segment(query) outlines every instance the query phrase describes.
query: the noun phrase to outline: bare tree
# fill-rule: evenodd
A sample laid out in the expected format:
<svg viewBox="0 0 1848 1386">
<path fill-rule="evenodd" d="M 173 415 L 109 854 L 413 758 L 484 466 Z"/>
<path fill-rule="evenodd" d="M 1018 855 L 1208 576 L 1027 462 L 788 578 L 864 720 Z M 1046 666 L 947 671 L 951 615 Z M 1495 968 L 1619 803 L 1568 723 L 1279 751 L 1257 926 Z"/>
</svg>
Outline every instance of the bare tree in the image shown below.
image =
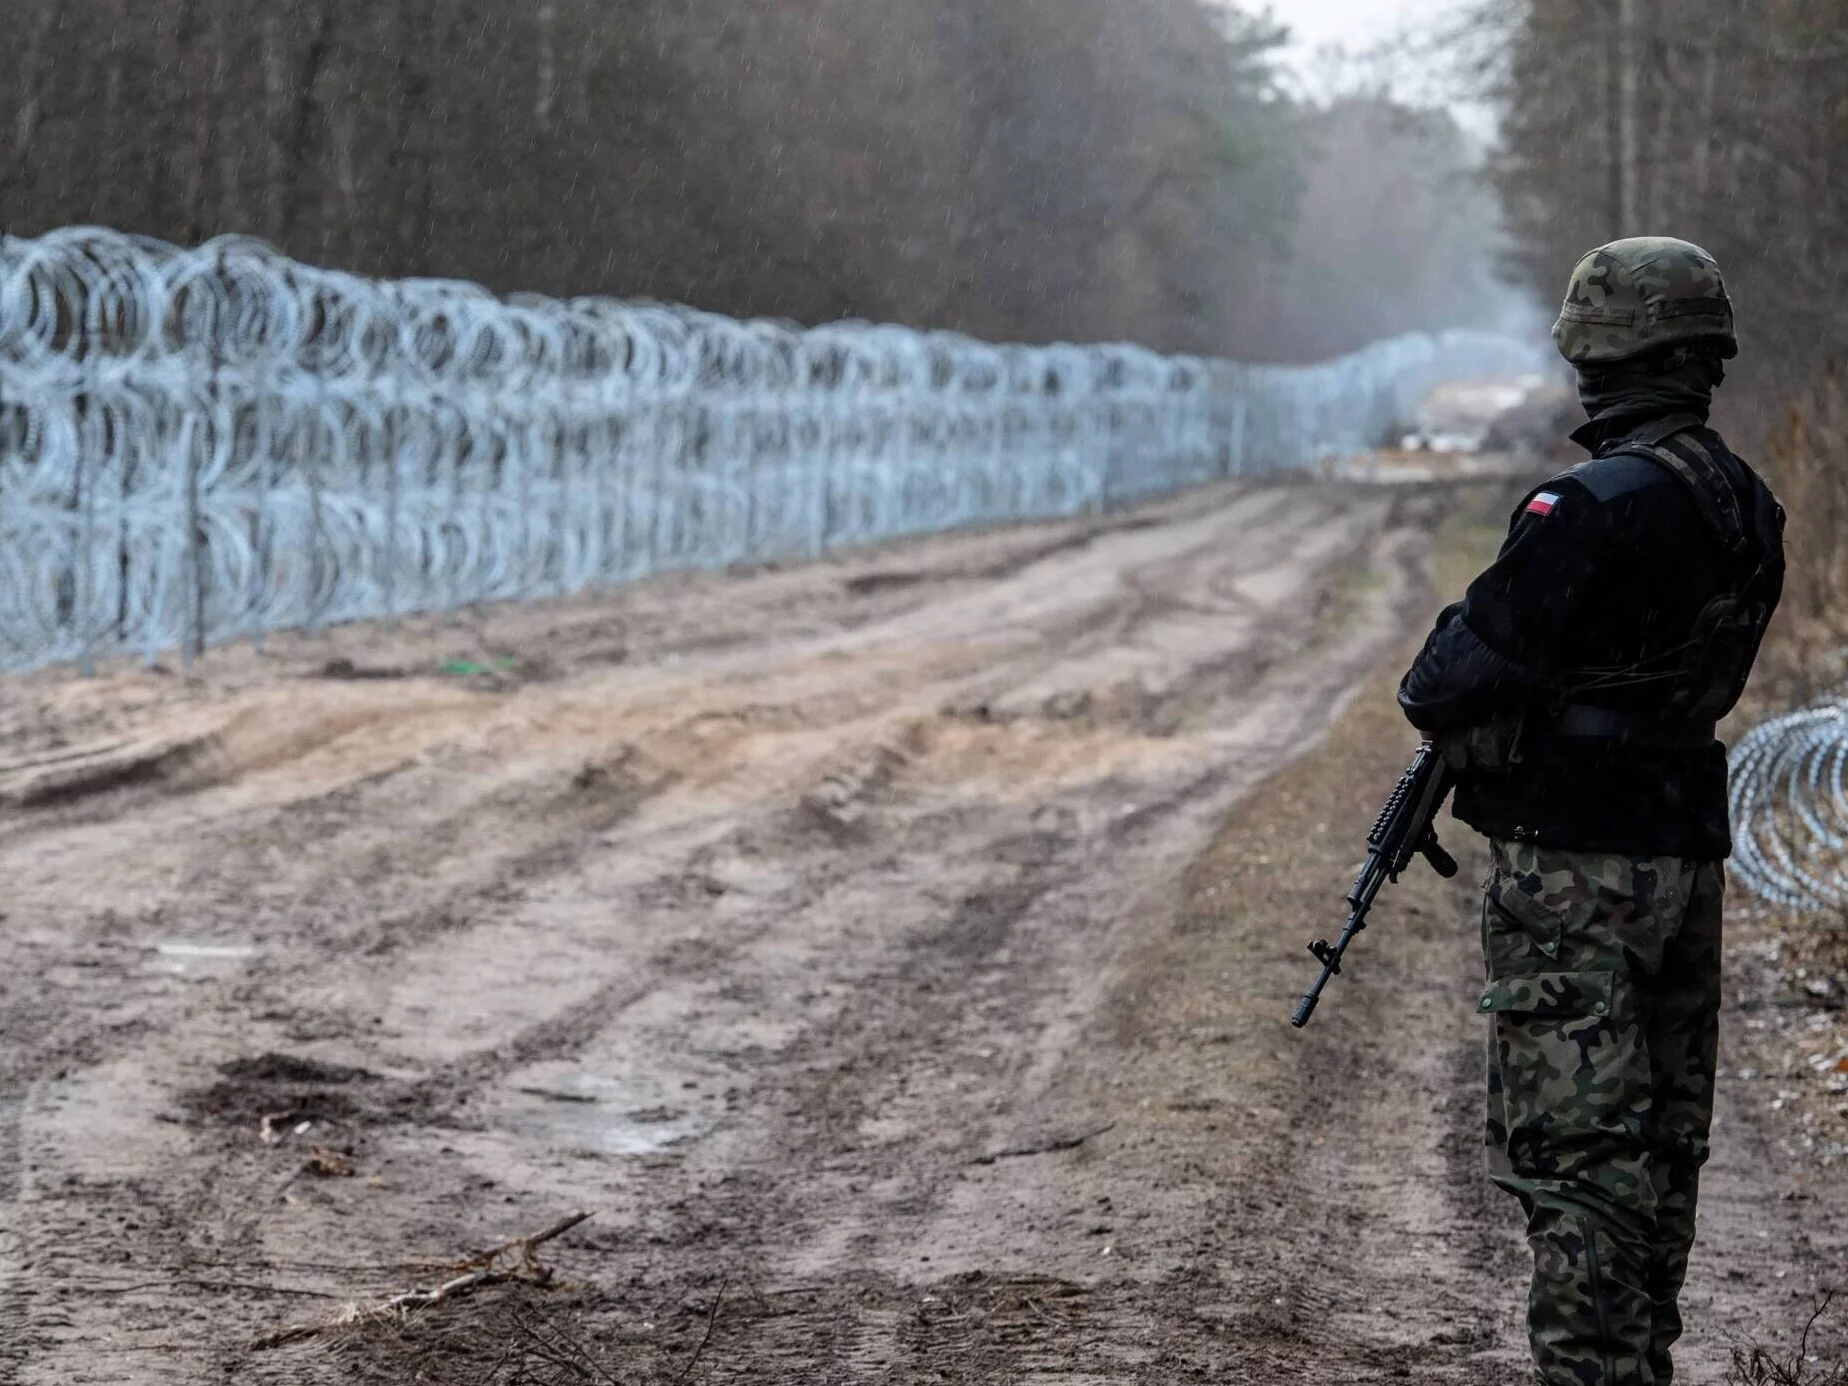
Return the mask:
<svg viewBox="0 0 1848 1386">
<path fill-rule="evenodd" d="M 1277 253 L 1293 211 L 1297 113 L 1276 93 L 1271 66 L 1280 32 L 1206 0 L 804 0 L 804 4 L 708 0 L 173 0 L 145 7 L 122 0 L 0 0 L 0 19 L 18 39 L 19 60 L 0 96 L 0 224 L 17 233 L 94 219 L 185 242 L 228 231 L 258 232 L 298 256 L 378 274 L 444 273 L 511 288 L 659 296 L 738 313 L 798 317 L 874 316 L 1015 337 L 1129 337 L 1211 351 L 1227 343 L 1244 312 L 1238 292 L 1256 262 Z"/>
<path fill-rule="evenodd" d="M 1621 230 L 1667 231 L 1697 240 L 1715 252 L 1729 271 L 1751 346 L 1741 370 L 1789 381 L 1791 366 L 1815 367 L 1848 347 L 1848 262 L 1842 185 L 1848 130 L 1818 113 L 1848 109 L 1848 15 L 1828 0 L 1795 0 L 1764 7 L 1742 0 L 1677 0 L 1673 6 L 1629 0 L 1620 18 L 1636 24 L 1635 41 L 1619 44 L 1619 52 L 1640 56 L 1647 77 L 1625 84 L 1624 105 L 1635 104 L 1616 136 L 1582 114 L 1598 100 L 1588 81 L 1586 0 L 1528 0 L 1513 35 L 1505 88 L 1506 148 L 1499 170 L 1525 273 L 1550 290 L 1576 252 Z M 1610 166 L 1613 145 L 1622 203 L 1647 211 L 1647 225 L 1623 210 L 1608 218 L 1588 193 L 1587 172 Z"/>
</svg>

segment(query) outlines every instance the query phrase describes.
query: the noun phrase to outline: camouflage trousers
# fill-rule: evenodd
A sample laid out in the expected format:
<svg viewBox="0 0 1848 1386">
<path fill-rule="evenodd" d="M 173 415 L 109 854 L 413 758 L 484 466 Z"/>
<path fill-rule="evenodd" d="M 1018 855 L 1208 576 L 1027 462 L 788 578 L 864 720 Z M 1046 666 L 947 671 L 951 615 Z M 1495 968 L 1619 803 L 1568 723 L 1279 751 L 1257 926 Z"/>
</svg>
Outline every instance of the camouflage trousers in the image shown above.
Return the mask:
<svg viewBox="0 0 1848 1386">
<path fill-rule="evenodd" d="M 1487 1138 L 1491 1178 L 1519 1198 L 1526 1212 L 1534 1266 L 1529 1301 L 1529 1332 L 1539 1386 L 1664 1386 L 1674 1378 L 1670 1350 L 1682 1331 L 1678 1301 L 1694 1236 L 1699 1174 L 1707 1156 L 1717 1049 L 1724 872 L 1720 863 L 1569 852 L 1496 841 L 1482 920 L 1488 979 L 1479 1007 L 1491 1022 Z"/>
</svg>

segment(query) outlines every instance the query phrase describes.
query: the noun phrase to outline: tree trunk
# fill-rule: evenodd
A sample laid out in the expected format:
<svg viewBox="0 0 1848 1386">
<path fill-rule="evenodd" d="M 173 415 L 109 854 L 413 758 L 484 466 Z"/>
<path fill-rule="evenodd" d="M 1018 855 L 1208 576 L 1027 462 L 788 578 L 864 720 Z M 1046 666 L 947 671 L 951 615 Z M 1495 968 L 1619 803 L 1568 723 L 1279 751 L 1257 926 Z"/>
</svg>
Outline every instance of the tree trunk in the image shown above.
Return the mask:
<svg viewBox="0 0 1848 1386">
<path fill-rule="evenodd" d="M 1617 53 L 1618 77 L 1618 235 L 1627 237 L 1640 234 L 1641 183 L 1640 172 L 1640 101 L 1642 49 L 1639 19 L 1640 0 L 1619 0 L 1618 18 L 1619 38 Z"/>
<path fill-rule="evenodd" d="M 118 207 L 132 194 L 129 190 L 138 180 L 147 176 L 145 168 L 135 169 L 136 164 L 145 164 L 146 160 L 135 160 L 132 152 L 140 142 L 140 130 L 131 132 L 123 115 L 128 56 L 132 45 L 127 33 L 128 0 L 110 0 L 106 11 L 109 30 L 109 47 L 104 67 L 99 136 L 101 142 L 98 163 L 117 190 L 112 190 L 111 204 Z"/>
<path fill-rule="evenodd" d="M 174 187 L 180 191 L 177 211 L 178 237 L 183 244 L 194 244 L 203 239 L 206 222 L 206 163 L 211 110 L 211 53 L 200 9 L 205 0 L 184 0 L 177 10 L 167 71 L 179 75 L 180 106 L 171 137 L 170 156 Z"/>
<path fill-rule="evenodd" d="M 236 50 L 238 27 L 227 10 L 234 0 L 213 0 L 210 33 L 210 60 L 212 65 L 210 139 L 216 147 L 218 185 L 213 230 L 218 233 L 250 230 L 242 195 L 244 136 L 249 106 Z"/>
<path fill-rule="evenodd" d="M 288 133 L 291 125 L 284 22 L 278 6 L 274 2 L 264 8 L 261 43 L 264 91 L 264 161 L 261 223 L 264 235 L 273 243 L 280 244 L 286 235 Z"/>
<path fill-rule="evenodd" d="M 391 244 L 388 257 L 394 274 L 416 274 L 425 270 L 428 253 L 432 144 L 429 65 L 435 56 L 438 22 L 429 5 L 400 0 L 395 80 L 396 102 L 391 114 L 392 128 L 391 151 L 388 157 L 390 193 L 396 204 L 396 215 L 390 230 Z"/>
<path fill-rule="evenodd" d="M 0 166 L 0 190 L 4 190 L 22 175 L 28 162 L 42 107 L 44 48 L 53 27 L 59 16 L 60 0 L 40 0 L 27 32 L 24 52 L 18 69 L 20 76 L 20 99 L 14 114 L 12 149 L 5 164 Z"/>
<path fill-rule="evenodd" d="M 1697 118 L 1698 129 L 1694 160 L 1694 179 L 1696 200 L 1704 206 L 1712 187 L 1712 171 L 1716 117 L 1715 104 L 1719 71 L 1717 38 L 1709 37 L 1705 43 L 1701 61 L 1700 92 L 1700 106 Z"/>
<path fill-rule="evenodd" d="M 316 142 L 319 108 L 316 90 L 333 46 L 333 0 L 321 0 L 314 10 L 314 20 L 307 30 L 307 42 L 297 74 L 291 101 L 286 90 L 281 94 L 287 110 L 277 135 L 275 174 L 278 221 L 275 237 L 285 248 L 293 241 L 302 218 L 307 198 L 307 175 Z"/>
<path fill-rule="evenodd" d="M 541 132 L 549 131 L 556 97 L 557 77 L 556 37 L 557 17 L 556 0 L 539 0 L 537 12 L 537 86 L 533 115 Z"/>
</svg>

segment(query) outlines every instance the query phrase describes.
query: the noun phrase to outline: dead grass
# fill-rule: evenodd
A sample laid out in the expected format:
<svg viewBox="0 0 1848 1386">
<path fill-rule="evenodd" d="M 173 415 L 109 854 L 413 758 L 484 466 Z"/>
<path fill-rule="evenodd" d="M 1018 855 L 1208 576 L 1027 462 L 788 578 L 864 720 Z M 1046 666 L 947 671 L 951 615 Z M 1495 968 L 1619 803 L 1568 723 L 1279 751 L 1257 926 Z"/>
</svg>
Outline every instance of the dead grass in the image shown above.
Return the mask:
<svg viewBox="0 0 1848 1386">
<path fill-rule="evenodd" d="M 1753 459 L 1786 508 L 1786 594 L 1745 699 L 1722 734 L 1734 742 L 1747 727 L 1841 689 L 1848 678 L 1848 381 L 1831 369 L 1811 390 L 1777 405 L 1744 400 L 1722 424 L 1735 439 L 1764 439 Z M 1729 1030 L 1729 1061 L 1739 1076 L 1758 1081 L 1781 1130 L 1825 1164 L 1835 1164 L 1848 1149 L 1848 989 L 1848 916 L 1795 915 L 1740 898 L 1729 912 L 1729 990 L 1743 1012 Z M 1779 1383 L 1783 1377 L 1741 1378 Z"/>
<path fill-rule="evenodd" d="M 1819 1353 L 1812 1353 L 1812 1340 L 1830 1314 L 1835 1296 L 1832 1292 L 1825 1294 L 1806 1322 L 1795 1350 L 1787 1355 L 1781 1355 L 1757 1344 L 1734 1348 L 1731 1363 L 1725 1386 L 1848 1386 L 1848 1364 L 1835 1357 L 1825 1362 Z"/>
<path fill-rule="evenodd" d="M 576 1383 L 610 1386 L 637 1381 L 637 1349 L 588 1324 L 582 1303 L 542 1305 L 532 1287 L 518 1286 L 413 1323 L 350 1330 L 332 1341 L 330 1355 L 347 1381 L 442 1381 L 457 1386 L 571 1386 Z M 651 1382 L 671 1382 L 673 1377 L 657 1367 L 644 1377 Z"/>
<path fill-rule="evenodd" d="M 543 1231 L 472 1254 L 446 1267 L 447 1277 L 433 1288 L 406 1290 L 381 1301 L 350 1303 L 329 1317 L 265 1333 L 252 1342 L 251 1351 L 262 1352 L 373 1325 L 400 1326 L 413 1315 L 473 1295 L 485 1288 L 521 1283 L 544 1288 L 554 1284 L 554 1271 L 538 1259 L 540 1249 L 585 1222 L 593 1215 L 587 1212 L 570 1215 Z"/>
</svg>

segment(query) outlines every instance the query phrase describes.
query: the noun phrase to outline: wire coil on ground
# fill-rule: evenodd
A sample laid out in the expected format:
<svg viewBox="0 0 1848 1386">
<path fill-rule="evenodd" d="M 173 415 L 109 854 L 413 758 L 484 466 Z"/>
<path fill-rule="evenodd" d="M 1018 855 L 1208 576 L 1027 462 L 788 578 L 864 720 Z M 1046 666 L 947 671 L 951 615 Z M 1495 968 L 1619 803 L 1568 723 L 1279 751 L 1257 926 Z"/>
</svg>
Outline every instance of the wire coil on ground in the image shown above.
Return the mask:
<svg viewBox="0 0 1848 1386">
<path fill-rule="evenodd" d="M 1836 699 L 1760 724 L 1739 741 L 1730 757 L 1731 805 L 1735 843 L 1732 878 L 1769 903 L 1811 912 L 1848 906 L 1848 757 L 1848 699 Z"/>
</svg>

